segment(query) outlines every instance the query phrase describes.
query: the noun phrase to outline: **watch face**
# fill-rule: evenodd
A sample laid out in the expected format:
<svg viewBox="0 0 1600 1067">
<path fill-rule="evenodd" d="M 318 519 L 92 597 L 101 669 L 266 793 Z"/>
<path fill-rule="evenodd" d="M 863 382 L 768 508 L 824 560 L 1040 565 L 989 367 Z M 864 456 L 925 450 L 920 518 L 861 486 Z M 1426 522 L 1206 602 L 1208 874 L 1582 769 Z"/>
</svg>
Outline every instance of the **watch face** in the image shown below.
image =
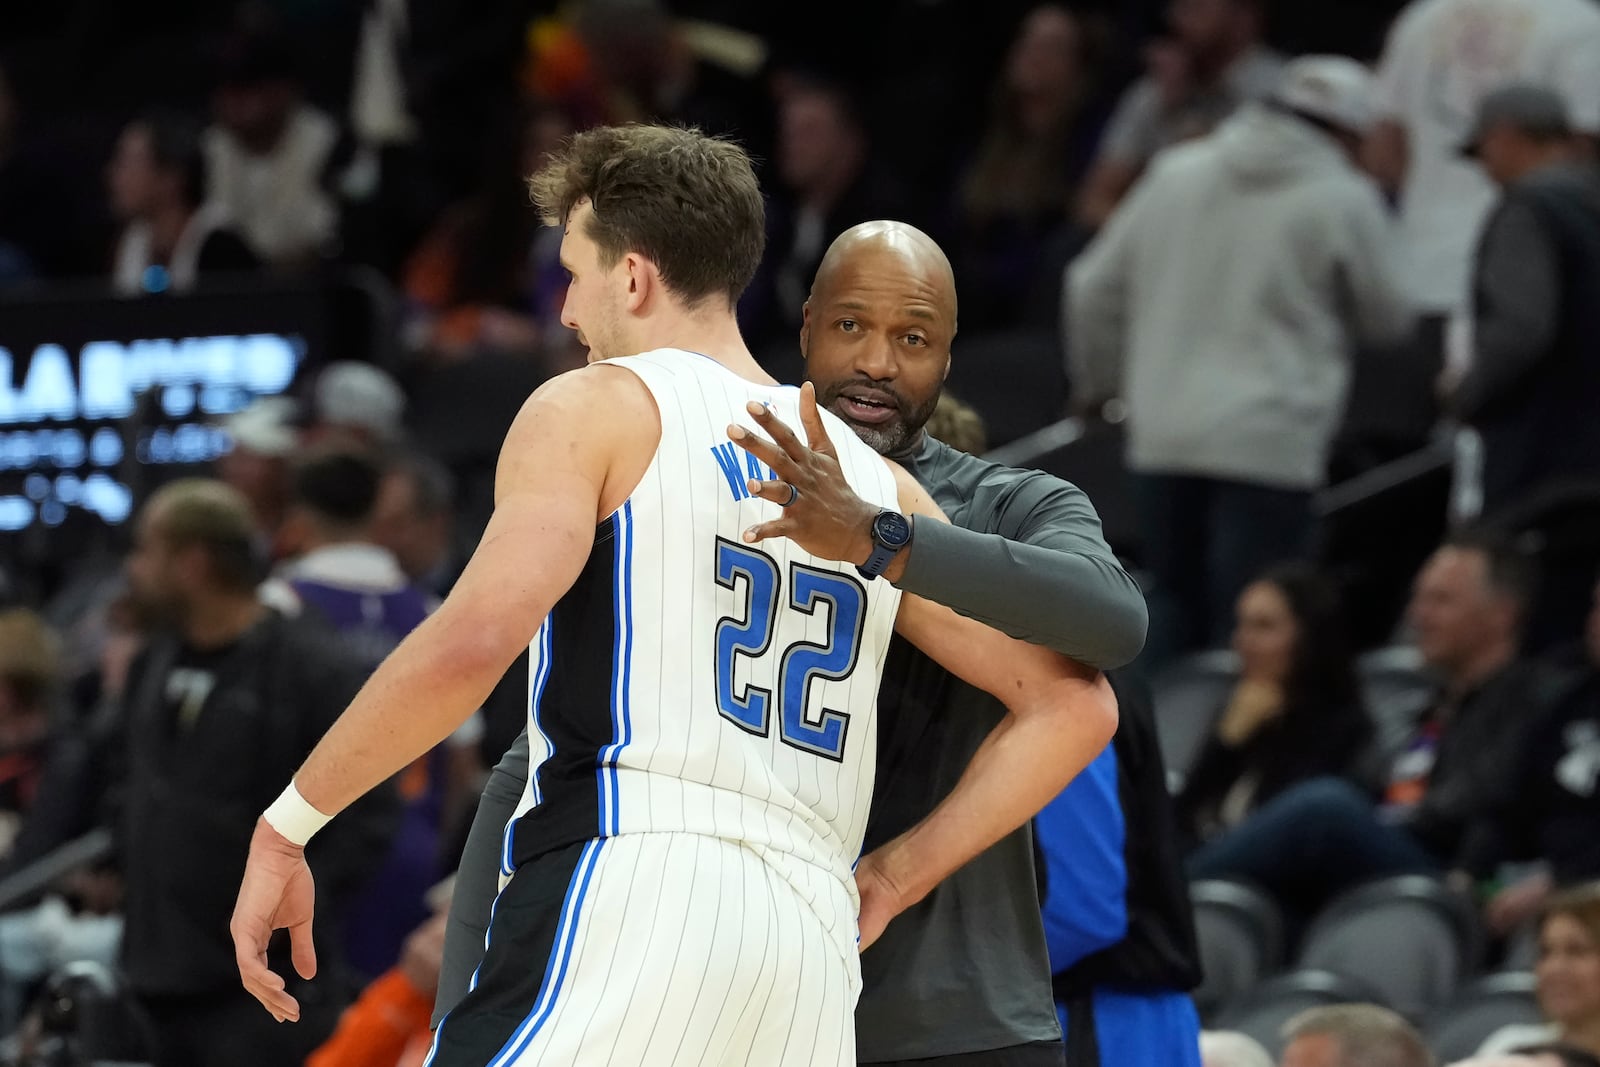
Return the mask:
<svg viewBox="0 0 1600 1067">
<path fill-rule="evenodd" d="M 896 512 L 886 511 L 879 514 L 874 525 L 874 530 L 877 541 L 889 547 L 897 549 L 903 547 L 909 542 L 911 534 L 911 524 L 906 517 Z"/>
</svg>

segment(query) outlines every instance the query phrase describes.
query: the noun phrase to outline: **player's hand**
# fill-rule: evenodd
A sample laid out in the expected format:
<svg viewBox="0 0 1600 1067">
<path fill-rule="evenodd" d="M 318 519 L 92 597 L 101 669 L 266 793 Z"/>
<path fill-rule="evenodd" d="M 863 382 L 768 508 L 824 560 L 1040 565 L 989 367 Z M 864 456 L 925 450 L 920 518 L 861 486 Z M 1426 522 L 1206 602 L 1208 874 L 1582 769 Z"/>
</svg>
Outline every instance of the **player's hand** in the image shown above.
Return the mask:
<svg viewBox="0 0 1600 1067">
<path fill-rule="evenodd" d="M 864 951 L 879 938 L 891 920 L 906 908 L 905 894 L 888 872 L 888 865 L 880 859 L 882 849 L 863 856 L 856 866 L 855 877 L 860 903 L 858 922 L 858 951 Z"/>
<path fill-rule="evenodd" d="M 275 929 L 289 929 L 293 964 L 300 976 L 309 980 L 317 972 L 312 937 L 314 883 L 302 849 L 286 840 L 263 819 L 257 823 L 242 884 L 230 926 L 243 985 L 279 1022 L 299 1020 L 299 1004 L 286 990 L 284 979 L 267 966 L 267 948 Z"/>
<path fill-rule="evenodd" d="M 804 443 L 769 408 L 752 402 L 747 409 L 770 437 L 769 441 L 734 424 L 728 427 L 729 438 L 771 468 L 777 479 L 770 481 L 751 479 L 748 486 L 753 496 L 785 506 L 779 517 L 746 530 L 743 539 L 749 544 L 785 536 L 816 557 L 842 562 L 865 563 L 872 553 L 871 524 L 879 509 L 859 497 L 848 485 L 818 411 L 812 384 L 801 386 L 800 419 L 807 439 Z M 791 485 L 799 494 L 791 501 Z"/>
</svg>

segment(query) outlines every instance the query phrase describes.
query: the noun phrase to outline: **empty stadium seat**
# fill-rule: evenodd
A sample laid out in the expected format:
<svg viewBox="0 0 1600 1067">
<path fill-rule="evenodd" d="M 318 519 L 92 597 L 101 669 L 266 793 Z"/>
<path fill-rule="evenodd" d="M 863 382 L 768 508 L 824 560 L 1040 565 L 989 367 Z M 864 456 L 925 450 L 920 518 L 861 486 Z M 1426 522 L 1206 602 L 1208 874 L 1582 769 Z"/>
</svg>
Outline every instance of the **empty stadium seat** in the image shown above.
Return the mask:
<svg viewBox="0 0 1600 1067">
<path fill-rule="evenodd" d="M 1315 969 L 1302 969 L 1278 976 L 1261 985 L 1218 1018 L 1214 1028 L 1242 1032 L 1255 1039 L 1268 1049 L 1276 1063 L 1283 1049 L 1282 1031 L 1288 1021 L 1304 1010 L 1327 1005 L 1357 1002 L 1377 1002 L 1377 992 L 1361 982 L 1339 974 Z"/>
<path fill-rule="evenodd" d="M 1203 973 L 1202 984 L 1193 992 L 1195 1003 L 1203 1018 L 1208 1020 L 1238 1001 L 1278 969 L 1283 961 L 1283 921 L 1277 905 L 1266 895 L 1248 884 L 1230 880 L 1200 880 L 1190 884 L 1197 940 Z"/>
<path fill-rule="evenodd" d="M 1431 1014 L 1426 1029 L 1428 1042 L 1442 1063 L 1451 1063 L 1474 1055 L 1488 1037 L 1504 1026 L 1523 1024 L 1537 1024 L 1543 1021 L 1535 998 L 1533 975 L 1523 970 L 1489 975 L 1476 981 L 1460 992 L 1451 1003 Z"/>
<path fill-rule="evenodd" d="M 1298 960 L 1299 966 L 1330 971 L 1371 986 L 1380 996 L 1379 1002 L 1416 1020 L 1452 999 L 1461 983 L 1472 975 L 1479 959 L 1481 934 L 1473 907 L 1435 878 L 1409 874 L 1362 885 L 1334 900 L 1314 921 L 1305 938 Z"/>
<path fill-rule="evenodd" d="M 1160 745 L 1172 791 L 1176 793 L 1192 769 L 1237 678 L 1239 666 L 1236 654 L 1228 650 L 1213 650 L 1192 655 L 1176 661 L 1160 672 L 1152 682 L 1152 696 Z"/>
</svg>

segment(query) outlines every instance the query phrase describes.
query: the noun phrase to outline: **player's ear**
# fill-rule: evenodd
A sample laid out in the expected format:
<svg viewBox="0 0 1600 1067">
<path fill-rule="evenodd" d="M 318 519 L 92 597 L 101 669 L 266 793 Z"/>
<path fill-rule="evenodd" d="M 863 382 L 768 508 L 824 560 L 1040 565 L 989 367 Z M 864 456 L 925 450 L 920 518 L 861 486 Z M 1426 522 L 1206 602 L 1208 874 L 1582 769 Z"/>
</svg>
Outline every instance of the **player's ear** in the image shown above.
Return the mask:
<svg viewBox="0 0 1600 1067">
<path fill-rule="evenodd" d="M 625 303 L 626 309 L 631 312 L 638 312 L 643 308 L 647 301 L 657 294 L 661 285 L 659 270 L 653 262 L 637 253 L 629 252 L 624 257 L 624 265 L 628 282 Z"/>
<path fill-rule="evenodd" d="M 809 299 L 802 305 L 802 323 L 799 336 L 800 351 L 803 359 L 808 361 L 810 325 L 810 303 Z"/>
</svg>

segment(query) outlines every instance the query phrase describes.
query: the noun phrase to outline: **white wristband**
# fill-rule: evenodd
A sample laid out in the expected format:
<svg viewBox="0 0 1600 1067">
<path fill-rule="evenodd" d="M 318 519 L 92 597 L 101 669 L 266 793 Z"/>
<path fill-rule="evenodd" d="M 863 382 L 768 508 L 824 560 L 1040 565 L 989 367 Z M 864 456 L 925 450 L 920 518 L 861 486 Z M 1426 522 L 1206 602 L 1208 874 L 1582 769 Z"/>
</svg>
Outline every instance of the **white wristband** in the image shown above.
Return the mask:
<svg viewBox="0 0 1600 1067">
<path fill-rule="evenodd" d="M 264 812 L 263 817 L 278 833 L 295 845 L 303 847 L 332 817 L 321 812 L 304 799 L 292 779 L 285 790 Z"/>
</svg>

